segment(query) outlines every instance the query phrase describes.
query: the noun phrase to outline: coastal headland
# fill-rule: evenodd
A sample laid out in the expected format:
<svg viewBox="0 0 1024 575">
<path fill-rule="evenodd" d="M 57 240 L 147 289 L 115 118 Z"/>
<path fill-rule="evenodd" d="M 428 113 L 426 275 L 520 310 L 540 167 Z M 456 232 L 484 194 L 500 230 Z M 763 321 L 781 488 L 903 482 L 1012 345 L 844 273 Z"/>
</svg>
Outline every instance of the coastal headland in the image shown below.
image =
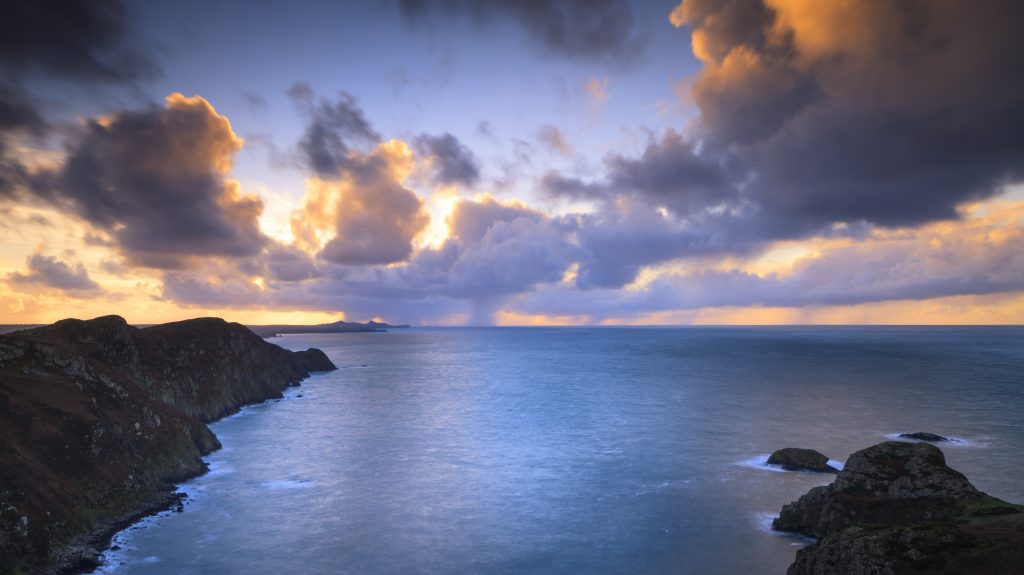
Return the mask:
<svg viewBox="0 0 1024 575">
<path fill-rule="evenodd" d="M 95 566 L 98 551 L 113 533 L 140 517 L 178 504 L 173 485 L 207 471 L 202 457 L 221 446 L 206 424 L 238 411 L 242 406 L 283 396 L 282 391 L 316 372 L 337 369 L 318 348 L 294 353 L 267 342 L 246 327 L 217 318 L 200 318 L 136 329 L 119 316 L 105 316 L 90 320 L 66 319 L 51 325 L 0 335 L 0 573 L 53 573 Z"/>
</svg>

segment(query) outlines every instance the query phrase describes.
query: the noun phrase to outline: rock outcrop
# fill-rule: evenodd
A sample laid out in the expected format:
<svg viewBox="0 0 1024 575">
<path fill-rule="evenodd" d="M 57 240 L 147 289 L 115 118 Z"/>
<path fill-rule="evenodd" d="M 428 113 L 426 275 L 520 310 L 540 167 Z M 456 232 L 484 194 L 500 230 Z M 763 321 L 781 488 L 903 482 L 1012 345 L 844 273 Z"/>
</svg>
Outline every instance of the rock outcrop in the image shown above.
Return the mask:
<svg viewBox="0 0 1024 575">
<path fill-rule="evenodd" d="M 284 387 L 296 384 L 311 372 L 335 368 L 320 350 L 293 353 L 268 343 L 241 326 L 210 317 L 139 329 L 130 326 L 120 317 L 110 316 L 87 321 L 66 320 L 47 326 L 0 336 L 0 573 L 31 572 L 90 563 L 93 558 L 89 547 L 128 521 L 173 502 L 173 484 L 205 472 L 202 456 L 219 447 L 216 437 L 203 423 L 233 412 L 245 404 L 281 396 Z"/>
<path fill-rule="evenodd" d="M 914 432 L 912 433 L 904 433 L 899 435 L 900 438 L 908 439 L 938 443 L 939 442 L 948 442 L 950 439 L 940 435 L 927 432 Z"/>
<path fill-rule="evenodd" d="M 792 471 L 806 471 L 832 473 L 838 473 L 837 469 L 828 464 L 828 457 L 816 450 L 801 448 L 783 448 L 772 453 L 766 463 L 773 465 L 780 465 L 784 469 Z"/>
<path fill-rule="evenodd" d="M 941 451 L 933 445 L 921 443 L 885 442 L 853 454 L 832 484 L 813 489 L 796 501 L 785 506 L 773 525 L 774 529 L 801 533 L 817 538 L 819 542 L 799 551 L 795 562 L 788 571 L 789 575 L 932 573 L 1024 573 L 994 568 L 1001 565 L 1024 565 L 1013 561 L 1024 556 L 1020 546 L 1024 539 L 1024 515 L 1021 507 L 1003 502 L 979 491 L 959 472 L 948 467 Z"/>
</svg>

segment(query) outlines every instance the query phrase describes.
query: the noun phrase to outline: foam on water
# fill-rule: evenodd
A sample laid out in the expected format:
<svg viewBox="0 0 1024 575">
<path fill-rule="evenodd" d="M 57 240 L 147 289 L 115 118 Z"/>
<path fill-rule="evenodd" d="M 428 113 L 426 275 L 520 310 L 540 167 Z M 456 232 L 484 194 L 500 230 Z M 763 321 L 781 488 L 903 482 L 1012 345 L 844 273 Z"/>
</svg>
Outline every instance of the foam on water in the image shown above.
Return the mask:
<svg viewBox="0 0 1024 575">
<path fill-rule="evenodd" d="M 804 473 L 817 474 L 817 472 L 805 471 L 800 470 L 792 471 L 785 469 L 780 465 L 766 463 L 771 454 L 762 454 L 736 462 L 738 466 L 779 473 Z M 836 460 L 829 459 L 827 464 L 841 471 L 844 466 L 844 462 Z"/>
<path fill-rule="evenodd" d="M 137 532 L 156 526 L 161 520 L 177 512 L 175 509 L 168 509 L 141 519 L 127 528 L 114 535 L 108 548 L 99 555 L 101 565 L 93 573 L 106 574 L 117 573 L 128 557 L 127 552 L 133 549 L 133 542 Z M 137 563 L 152 564 L 160 561 L 159 556 L 146 556 L 135 560 Z M 119 549 L 114 550 L 115 546 Z"/>
<path fill-rule="evenodd" d="M 633 497 L 638 497 L 647 494 L 654 494 L 684 488 L 692 482 L 694 478 L 680 479 L 669 480 L 653 483 L 644 483 L 633 493 Z"/>
<path fill-rule="evenodd" d="M 793 540 L 793 545 L 805 546 L 815 543 L 816 539 L 797 533 L 779 531 L 772 529 L 772 523 L 779 516 L 777 512 L 759 512 L 754 514 L 754 520 L 758 530 L 774 536 Z"/>
<path fill-rule="evenodd" d="M 781 465 L 769 464 L 767 462 L 771 454 L 762 454 L 736 462 L 736 465 L 749 468 L 779 473 L 785 473 L 786 471 Z"/>
<path fill-rule="evenodd" d="M 205 476 L 209 478 L 222 476 L 234 473 L 235 471 L 233 467 L 229 465 L 226 461 L 214 459 L 207 460 L 208 470 Z"/>
<path fill-rule="evenodd" d="M 318 484 L 313 481 L 301 479 L 286 479 L 262 483 L 262 486 L 267 489 L 273 491 L 299 489 L 305 489 L 313 487 Z"/>
</svg>

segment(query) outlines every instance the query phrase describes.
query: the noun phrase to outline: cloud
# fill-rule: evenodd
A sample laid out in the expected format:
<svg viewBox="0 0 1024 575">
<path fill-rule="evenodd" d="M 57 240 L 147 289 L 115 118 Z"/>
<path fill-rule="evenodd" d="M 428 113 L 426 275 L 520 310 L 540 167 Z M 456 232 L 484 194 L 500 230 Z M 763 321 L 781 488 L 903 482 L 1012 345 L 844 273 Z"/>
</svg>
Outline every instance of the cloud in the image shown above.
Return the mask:
<svg viewBox="0 0 1024 575">
<path fill-rule="evenodd" d="M 519 25 L 544 52 L 564 57 L 619 64 L 630 63 L 640 58 L 647 43 L 647 37 L 636 29 L 632 8 L 626 0 L 512 0 L 497 2 L 479 2 L 471 0 L 445 0 L 432 2 L 423 0 L 399 0 L 399 6 L 409 21 L 415 23 L 435 12 L 448 16 L 466 14 L 477 24 L 486 25 L 495 20 L 506 20 Z"/>
<path fill-rule="evenodd" d="M 121 3 L 115 0 L 102 0 L 87 2 L 66 2 L 58 0 L 35 0 L 31 2 L 17 2 L 5 6 L 0 23 L 0 69 L 5 69 L 8 76 L 36 73 L 78 82 L 129 82 L 153 78 L 159 75 L 159 67 L 147 51 L 140 46 L 131 29 L 127 11 Z"/>
<path fill-rule="evenodd" d="M 440 136 L 422 135 L 414 139 L 414 148 L 428 160 L 435 182 L 444 185 L 460 184 L 467 186 L 474 186 L 480 180 L 480 170 L 478 161 L 474 154 L 455 137 L 447 133 Z"/>
<path fill-rule="evenodd" d="M 0 198 L 11 197 L 26 187 L 40 187 L 41 183 L 37 181 L 33 171 L 10 151 L 11 143 L 23 137 L 38 137 L 45 133 L 49 126 L 32 103 L 31 98 L 15 85 L 0 82 Z"/>
<path fill-rule="evenodd" d="M 292 229 L 298 245 L 307 251 L 317 251 L 319 257 L 329 262 L 344 265 L 378 265 L 404 261 L 413 253 L 412 241 L 430 223 L 422 199 L 402 183 L 412 169 L 412 152 L 404 142 L 393 140 L 381 144 L 369 154 L 350 153 L 345 160 L 345 165 L 334 181 L 316 180 L 308 182 L 307 195 L 302 208 L 294 213 L 291 220 Z"/>
<path fill-rule="evenodd" d="M 353 144 L 374 144 L 379 142 L 381 138 L 373 129 L 361 110 L 355 97 L 345 92 L 340 92 L 336 103 L 322 99 L 318 101 L 310 85 L 299 81 L 289 91 L 289 95 L 298 110 L 309 122 L 299 145 L 300 150 L 304 155 L 309 165 L 320 178 L 329 179 L 338 177 L 342 171 L 349 167 L 347 163 Z"/>
<path fill-rule="evenodd" d="M 160 268 L 176 268 L 186 265 L 189 258 L 203 256 L 242 257 L 258 254 L 267 240 L 257 222 L 264 206 L 258 197 L 243 194 L 235 181 L 224 178 L 243 142 L 233 133 L 229 122 L 203 98 L 171 94 L 163 108 L 152 106 L 140 111 L 120 111 L 101 121 L 90 121 L 81 133 L 68 144 L 67 159 L 57 178 L 52 200 L 59 205 L 67 205 L 85 220 L 109 233 L 125 257 L 137 265 Z"/>
<path fill-rule="evenodd" d="M 262 288 L 254 281 L 257 275 L 267 280 L 266 267 L 241 265 L 230 268 L 173 271 L 164 275 L 163 298 L 186 305 L 287 306 L 305 309 L 343 309 L 355 317 L 373 317 L 383 310 L 406 321 L 434 320 L 462 312 L 472 323 L 491 323 L 491 317 L 507 298 L 531 289 L 540 284 L 561 281 L 565 272 L 580 255 L 571 238 L 575 223 L 572 219 L 552 218 L 518 203 L 503 203 L 486 196 L 479 200 L 461 200 L 453 210 L 448 222 L 453 234 L 438 248 L 424 248 L 414 253 L 404 265 L 381 267 L 358 265 L 363 259 L 362 245 L 356 248 L 359 257 L 354 261 L 331 261 L 329 253 L 322 253 L 317 275 L 295 282 L 288 282 L 281 278 L 264 282 Z M 344 268 L 323 263 L 344 263 Z M 340 242 L 350 242 L 348 234 Z"/>
<path fill-rule="evenodd" d="M 608 78 L 597 78 L 596 77 L 588 80 L 584 87 L 585 90 L 590 97 L 594 105 L 599 107 L 605 103 L 609 97 L 608 88 L 609 82 Z"/>
<path fill-rule="evenodd" d="M 604 160 L 606 175 L 604 180 L 589 182 L 563 176 L 551 170 L 540 179 L 540 190 L 550 197 L 562 197 L 579 200 L 612 200 L 623 197 L 638 197 L 653 206 L 667 208 L 681 218 L 694 217 L 704 212 L 724 206 L 735 206 L 740 202 L 738 175 L 729 166 L 699 153 L 696 146 L 677 132 L 670 129 L 665 132 L 661 140 L 650 143 L 639 157 L 631 158 L 618 154 L 609 154 Z"/>
<path fill-rule="evenodd" d="M 564 134 L 556 127 L 549 124 L 544 124 L 539 130 L 537 136 L 539 142 L 543 144 L 551 150 L 560 154 L 566 157 L 571 157 L 573 153 L 572 148 Z"/>
<path fill-rule="evenodd" d="M 969 214 L 963 221 L 934 223 L 920 228 L 889 231 L 876 230 L 870 237 L 809 246 L 807 255 L 797 258 L 791 265 L 770 271 L 756 272 L 738 267 L 691 264 L 684 267 L 670 267 L 655 274 L 654 278 L 633 290 L 611 289 L 575 290 L 563 285 L 545 286 L 516 300 L 510 309 L 525 314 L 566 314 L 587 315 L 594 319 L 631 317 L 641 314 L 675 310 L 690 310 L 712 307 L 778 307 L 847 306 L 887 301 L 924 300 L 954 296 L 1020 292 L 1024 287 L 1024 205 L 992 205 Z"/>
<path fill-rule="evenodd" d="M 313 259 L 307 254 L 295 248 L 280 245 L 276 245 L 267 250 L 264 256 L 266 272 L 261 273 L 277 281 L 294 282 L 306 280 L 318 277 L 320 273 Z"/>
<path fill-rule="evenodd" d="M 39 114 L 26 95 L 14 86 L 0 81 L 0 133 L 16 130 L 22 130 L 33 133 L 40 133 L 46 127 L 46 123 Z"/>
<path fill-rule="evenodd" d="M 40 0 L 5 5 L 0 16 L 0 77 L 5 78 L 0 83 L 0 200 L 27 192 L 44 195 L 50 192 L 52 172 L 29 167 L 11 151 L 14 143 L 28 137 L 42 138 L 51 130 L 39 103 L 45 99 L 34 97 L 31 88 L 40 83 L 51 86 L 58 81 L 62 90 L 94 92 L 100 86 L 134 86 L 139 82 L 160 76 L 160 67 L 132 30 L 127 11 L 118 0 L 101 0 L 93 2 L 65 2 L 58 0 Z"/>
<path fill-rule="evenodd" d="M 863 236 L 800 241 L 803 254 L 765 269 L 757 264 L 759 243 L 750 243 L 745 257 L 721 257 L 738 251 L 732 242 L 723 246 L 714 234 L 694 233 L 673 218 L 638 201 L 609 203 L 595 214 L 551 217 L 524 205 L 486 197 L 458 202 L 448 221 L 452 234 L 440 247 L 420 249 L 404 265 L 383 267 L 320 267 L 317 275 L 294 282 L 272 280 L 261 286 L 252 281 L 256 271 L 248 269 L 169 272 L 165 277 L 164 298 L 188 305 L 281 306 L 297 309 L 343 309 L 354 317 L 371 317 L 384 311 L 405 321 L 491 323 L 499 312 L 621 320 L 653 313 L 714 307 L 773 307 L 844 306 L 878 302 L 1024 291 L 1024 204 L 988 202 L 971 208 L 961 220 L 893 230 L 873 229 Z"/>
<path fill-rule="evenodd" d="M 619 201 L 596 213 L 579 216 L 579 226 L 575 236 L 585 256 L 581 258 L 575 284 L 579 289 L 620 288 L 633 282 L 643 267 L 678 258 L 704 256 L 717 251 L 711 236 L 700 231 L 693 231 L 660 212 L 637 202 Z"/>
<path fill-rule="evenodd" d="M 37 253 L 28 257 L 26 262 L 27 272 L 13 272 L 7 275 L 7 283 L 13 287 L 18 287 L 31 290 L 40 287 L 58 290 L 72 297 L 92 297 L 100 294 L 104 291 L 96 282 L 91 279 L 83 265 L 79 263 L 72 266 L 52 256 L 47 256 Z"/>
<path fill-rule="evenodd" d="M 540 221 L 546 218 L 545 214 L 518 202 L 509 202 L 503 203 L 490 196 L 485 196 L 477 200 L 462 200 L 457 203 L 448 219 L 448 223 L 452 237 L 457 238 L 466 245 L 479 243 L 494 226 L 499 223 L 509 223 L 521 218 L 533 221 Z"/>
<path fill-rule="evenodd" d="M 1024 5 L 1010 0 L 981 3 L 951 2 L 892 3 L 816 2 L 805 0 L 766 0 L 757 3 L 734 0 L 687 1 L 671 13 L 672 23 L 691 27 L 694 54 L 705 64 L 692 86 L 691 96 L 701 112 L 692 128 L 710 157 L 728 155 L 754 177 L 745 193 L 760 206 L 758 224 L 771 236 L 810 234 L 835 222 L 865 221 L 886 226 L 903 226 L 956 217 L 956 205 L 995 194 L 1003 184 L 1021 179 L 1024 160 L 1024 112 L 1019 104 L 1024 96 L 1024 81 L 1016 54 L 1024 52 L 1024 38 L 1012 23 L 1024 17 Z"/>
</svg>

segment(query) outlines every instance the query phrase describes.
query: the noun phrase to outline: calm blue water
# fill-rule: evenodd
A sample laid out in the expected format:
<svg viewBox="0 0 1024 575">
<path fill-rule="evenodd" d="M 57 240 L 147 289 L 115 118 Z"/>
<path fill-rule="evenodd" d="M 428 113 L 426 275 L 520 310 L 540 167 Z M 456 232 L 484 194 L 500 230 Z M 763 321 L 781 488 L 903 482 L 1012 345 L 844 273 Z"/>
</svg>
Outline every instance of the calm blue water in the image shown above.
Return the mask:
<svg viewBox="0 0 1024 575">
<path fill-rule="evenodd" d="M 106 572 L 122 574 L 541 573 L 784 573 L 802 540 L 771 534 L 766 525 L 782 505 L 829 478 L 811 474 L 779 472 L 757 464 L 773 450 L 787 445 L 815 448 L 839 460 L 896 432 L 926 430 L 963 439 L 943 451 L 981 489 L 1010 500 L 1024 501 L 1020 462 L 1024 456 L 1024 328 L 501 328 L 497 329 L 417 329 L 387 333 L 286 336 L 272 341 L 291 349 L 322 348 L 341 369 L 309 379 L 284 400 L 253 407 L 212 426 L 226 447 L 209 458 L 212 472 L 183 486 L 191 498 L 184 512 L 151 519 L 118 536 Z"/>
</svg>

